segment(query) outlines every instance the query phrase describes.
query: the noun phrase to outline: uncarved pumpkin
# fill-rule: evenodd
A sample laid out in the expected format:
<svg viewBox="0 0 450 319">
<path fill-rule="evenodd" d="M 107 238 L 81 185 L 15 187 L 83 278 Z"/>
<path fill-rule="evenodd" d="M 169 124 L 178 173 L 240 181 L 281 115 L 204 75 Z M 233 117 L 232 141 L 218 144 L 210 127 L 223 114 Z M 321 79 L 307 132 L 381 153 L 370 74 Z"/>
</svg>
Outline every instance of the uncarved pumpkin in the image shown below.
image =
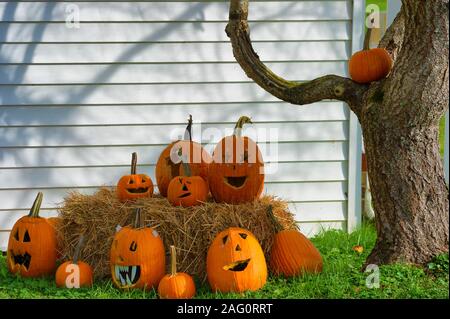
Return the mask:
<svg viewBox="0 0 450 319">
<path fill-rule="evenodd" d="M 93 284 L 93 272 L 91 266 L 85 262 L 79 260 L 81 249 L 84 241 L 84 237 L 85 236 L 81 235 L 72 260 L 62 263 L 58 268 L 56 272 L 55 278 L 57 287 L 74 288 L 91 287 Z"/>
<path fill-rule="evenodd" d="M 144 227 L 141 222 L 140 208 L 136 209 L 136 219 L 133 227 L 129 226 L 123 227 L 115 234 L 110 251 L 110 266 L 113 281 L 116 286 L 122 289 L 127 289 L 140 288 L 148 290 L 157 287 L 161 279 L 165 273 L 165 252 L 163 242 L 157 232 L 153 229 L 149 227 Z"/>
<path fill-rule="evenodd" d="M 258 241 L 250 231 L 241 228 L 233 227 L 225 230 L 218 234 L 213 241 L 208 250 L 207 257 L 207 277 L 211 288 L 214 292 L 218 291 L 223 293 L 232 292 L 254 291 L 259 289 L 265 285 L 267 278 L 267 266 L 263 251 Z"/>
<path fill-rule="evenodd" d="M 216 146 L 213 155 L 213 161 L 210 165 L 209 170 L 208 180 L 211 193 L 217 202 L 223 202 L 231 204 L 236 204 L 250 202 L 260 197 L 264 187 L 264 164 L 261 153 L 256 143 L 248 137 L 241 136 L 241 132 L 244 124 L 252 122 L 249 117 L 241 116 L 235 126 L 234 135 L 223 138 Z"/>
<path fill-rule="evenodd" d="M 321 272 L 323 263 L 320 253 L 310 240 L 302 234 L 296 229 L 284 230 L 273 214 L 271 206 L 268 211 L 269 216 L 276 228 L 277 233 L 275 234 L 273 244 L 271 248 L 269 263 L 270 270 L 276 275 L 282 275 L 288 277 L 296 276 L 306 273 L 317 273 Z"/>
<path fill-rule="evenodd" d="M 184 174 L 182 166 L 178 156 L 180 149 L 182 154 L 182 155 L 187 157 L 193 176 L 201 176 L 207 183 L 208 175 L 208 165 L 212 160 L 210 154 L 198 143 L 192 140 L 192 116 L 190 116 L 183 140 L 178 140 L 171 143 L 162 151 L 157 162 L 155 173 L 159 191 L 162 196 L 167 197 L 168 186 L 173 178 Z"/>
<path fill-rule="evenodd" d="M 134 200 L 140 198 L 152 197 L 154 189 L 153 183 L 150 177 L 144 174 L 136 174 L 137 166 L 137 154 L 132 152 L 131 171 L 131 175 L 126 175 L 121 177 L 117 185 L 117 195 L 120 201 Z"/>
<path fill-rule="evenodd" d="M 55 228 L 44 218 L 39 217 L 39 211 L 42 203 L 43 193 L 39 192 L 28 215 L 21 218 L 15 223 L 9 237 L 7 255 L 7 262 L 8 268 L 11 273 L 18 273 L 24 277 L 37 277 L 50 275 L 54 273 L 56 268 L 57 246 L 57 241 Z"/>
<path fill-rule="evenodd" d="M 158 293 L 161 299 L 190 299 L 195 296 L 196 290 L 195 285 L 193 280 L 191 276 L 185 273 L 177 272 L 176 263 L 176 249 L 174 245 L 170 246 L 171 256 L 171 273 L 163 277 L 160 282 L 158 288 Z"/>
</svg>

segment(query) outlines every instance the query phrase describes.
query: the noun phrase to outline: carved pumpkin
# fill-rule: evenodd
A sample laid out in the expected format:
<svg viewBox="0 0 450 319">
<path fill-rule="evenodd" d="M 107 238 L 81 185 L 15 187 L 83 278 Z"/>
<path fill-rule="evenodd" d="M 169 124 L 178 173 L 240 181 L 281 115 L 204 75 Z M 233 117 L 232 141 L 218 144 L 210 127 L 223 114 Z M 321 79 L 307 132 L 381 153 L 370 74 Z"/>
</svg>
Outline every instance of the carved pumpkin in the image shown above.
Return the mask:
<svg viewBox="0 0 450 319">
<path fill-rule="evenodd" d="M 89 264 L 79 260 L 79 256 L 84 241 L 84 237 L 85 236 L 81 235 L 73 257 L 73 260 L 62 263 L 57 269 L 55 278 L 57 287 L 73 288 L 90 287 L 93 285 L 93 273 L 92 269 Z"/>
<path fill-rule="evenodd" d="M 9 237 L 7 256 L 7 260 L 8 268 L 11 273 L 19 273 L 24 277 L 39 277 L 53 274 L 56 268 L 56 250 L 57 244 L 56 233 L 54 227 L 48 223 L 46 219 L 39 216 L 39 211 L 42 203 L 43 193 L 39 192 L 28 215 L 21 218 L 15 223 Z"/>
<path fill-rule="evenodd" d="M 199 143 L 192 141 L 192 116 L 190 116 L 187 128 L 183 140 L 174 141 L 167 146 L 160 155 L 156 166 L 155 173 L 159 191 L 162 196 L 167 197 L 168 186 L 173 178 L 178 176 L 183 175 L 181 161 L 174 161 L 173 159 L 179 159 L 178 155 L 180 148 L 184 157 L 185 156 L 190 160 L 188 161 L 193 175 L 202 177 L 207 183 L 208 175 L 208 165 L 212 160 L 210 155 Z"/>
<path fill-rule="evenodd" d="M 57 234 L 58 232 L 59 227 L 61 227 L 62 219 L 61 217 L 49 217 L 48 219 L 47 217 L 47 222 L 54 227 L 54 228 Z M 57 260 L 59 260 L 62 256 L 61 250 L 62 252 L 62 250 L 60 246 L 60 243 L 57 237 Z"/>
<path fill-rule="evenodd" d="M 127 226 L 120 229 L 115 235 L 110 252 L 110 263 L 112 278 L 115 285 L 122 289 L 127 289 L 140 288 L 148 290 L 156 287 L 165 273 L 165 254 L 163 242 L 157 232 L 151 228 L 142 226 L 139 207 L 136 211 L 136 220 L 133 227 Z"/>
<path fill-rule="evenodd" d="M 365 37 L 363 50 L 353 54 L 349 62 L 349 70 L 350 76 L 355 82 L 362 83 L 368 83 L 385 78 L 389 73 L 392 67 L 392 60 L 388 52 L 383 48 L 379 48 L 369 49 L 369 42 L 372 28 L 368 28 Z"/>
<path fill-rule="evenodd" d="M 171 273 L 163 277 L 160 282 L 158 288 L 158 293 L 161 299 L 191 299 L 195 295 L 196 291 L 195 285 L 193 280 L 191 276 L 185 273 L 178 273 L 176 267 L 176 249 L 174 245 L 170 246 L 171 256 Z"/>
<path fill-rule="evenodd" d="M 173 178 L 169 185 L 167 198 L 170 203 L 174 206 L 179 206 L 188 207 L 192 206 L 199 205 L 206 201 L 209 190 L 207 184 L 202 177 L 198 176 L 192 176 L 191 171 L 189 165 L 183 161 L 184 170 L 185 176 L 180 176 Z"/>
<path fill-rule="evenodd" d="M 228 292 L 243 292 L 248 290 L 253 291 L 257 290 L 265 285 L 267 278 L 267 269 L 265 257 L 261 247 L 257 240 L 252 233 L 245 229 L 233 227 L 225 230 L 218 234 L 213 241 L 207 253 L 207 275 L 209 283 L 213 291 Z"/>
<path fill-rule="evenodd" d="M 287 277 L 296 276 L 305 273 L 318 273 L 322 271 L 322 258 L 319 252 L 309 239 L 302 234 L 296 229 L 284 230 L 282 226 L 273 214 L 271 206 L 269 207 L 268 213 L 274 224 L 277 232 L 274 239 L 270 254 L 269 266 L 272 272 L 276 275 L 283 275 Z"/>
<path fill-rule="evenodd" d="M 120 201 L 134 200 L 139 198 L 152 197 L 154 189 L 153 183 L 150 177 L 144 174 L 136 174 L 137 158 L 137 153 L 132 153 L 131 171 L 131 175 L 126 175 L 121 177 L 117 185 L 117 194 Z"/>
<path fill-rule="evenodd" d="M 232 204 L 236 204 L 253 201 L 261 195 L 264 185 L 264 164 L 262 159 L 262 155 L 256 143 L 250 138 L 241 136 L 241 132 L 244 124 L 251 123 L 250 117 L 242 116 L 238 121 L 235 127 L 234 135 L 223 138 L 216 146 L 213 154 L 213 161 L 210 165 L 208 179 L 211 193 L 217 202 L 223 202 Z"/>
</svg>

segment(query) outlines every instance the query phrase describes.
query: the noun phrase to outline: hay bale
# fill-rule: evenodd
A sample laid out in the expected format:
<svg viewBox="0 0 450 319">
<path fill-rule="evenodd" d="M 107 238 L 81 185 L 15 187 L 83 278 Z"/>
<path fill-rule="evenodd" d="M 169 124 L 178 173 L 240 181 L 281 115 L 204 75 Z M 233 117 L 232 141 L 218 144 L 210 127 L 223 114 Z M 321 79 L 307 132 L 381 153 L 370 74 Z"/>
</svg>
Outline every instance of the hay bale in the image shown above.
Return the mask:
<svg viewBox="0 0 450 319">
<path fill-rule="evenodd" d="M 112 241 L 117 225 L 123 226 L 132 224 L 134 217 L 134 209 L 139 207 L 147 225 L 156 229 L 162 238 L 166 248 L 173 244 L 177 247 L 179 252 L 178 265 L 179 271 L 198 276 L 202 280 L 206 280 L 206 254 L 211 242 L 220 231 L 232 226 L 245 228 L 249 230 L 258 238 L 267 257 L 271 246 L 275 229 L 267 213 L 268 206 L 272 204 L 274 213 L 282 224 L 288 228 L 295 227 L 293 217 L 287 208 L 287 203 L 272 196 L 264 196 L 259 200 L 252 203 L 238 205 L 220 204 L 210 201 L 202 205 L 189 208 L 173 207 L 165 198 L 158 196 L 146 199 L 141 199 L 133 203 L 122 203 L 118 201 L 114 189 L 102 188 L 93 195 L 84 195 L 77 192 L 69 193 L 59 210 L 59 214 L 62 221 L 58 227 L 58 234 L 62 259 L 69 259 L 72 255 L 78 241 L 80 234 L 85 233 L 85 245 L 82 251 L 82 258 L 93 266 L 96 278 L 110 276 L 109 263 L 109 253 Z"/>
</svg>

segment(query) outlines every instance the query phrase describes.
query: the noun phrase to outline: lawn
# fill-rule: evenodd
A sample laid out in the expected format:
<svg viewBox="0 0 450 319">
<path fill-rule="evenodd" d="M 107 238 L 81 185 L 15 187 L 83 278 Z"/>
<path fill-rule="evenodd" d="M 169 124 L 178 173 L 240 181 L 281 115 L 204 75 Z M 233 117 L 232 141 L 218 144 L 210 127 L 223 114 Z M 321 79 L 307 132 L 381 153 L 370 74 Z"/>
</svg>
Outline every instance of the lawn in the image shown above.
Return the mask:
<svg viewBox="0 0 450 319">
<path fill-rule="evenodd" d="M 361 229 L 350 234 L 340 231 L 327 231 L 312 239 L 314 243 L 322 253 L 324 261 L 324 271 L 319 275 L 312 275 L 288 279 L 270 277 L 265 287 L 261 291 L 241 295 L 237 294 L 220 295 L 211 293 L 207 285 L 198 283 L 197 298 L 339 298 L 449 298 L 448 254 L 440 256 L 424 269 L 412 266 L 402 265 L 380 266 L 380 288 L 366 288 L 366 279 L 369 274 L 360 271 L 364 261 L 374 244 L 376 237 L 373 225 L 364 225 Z M 4 256 L 0 256 L 0 298 L 157 298 L 154 291 L 146 292 L 138 290 L 129 292 L 120 291 L 115 288 L 109 280 L 97 281 L 92 289 L 58 289 L 51 278 L 45 279 L 24 279 L 10 275 L 6 268 Z M 364 250 L 361 254 L 352 249 L 356 245 L 364 246 Z"/>
</svg>

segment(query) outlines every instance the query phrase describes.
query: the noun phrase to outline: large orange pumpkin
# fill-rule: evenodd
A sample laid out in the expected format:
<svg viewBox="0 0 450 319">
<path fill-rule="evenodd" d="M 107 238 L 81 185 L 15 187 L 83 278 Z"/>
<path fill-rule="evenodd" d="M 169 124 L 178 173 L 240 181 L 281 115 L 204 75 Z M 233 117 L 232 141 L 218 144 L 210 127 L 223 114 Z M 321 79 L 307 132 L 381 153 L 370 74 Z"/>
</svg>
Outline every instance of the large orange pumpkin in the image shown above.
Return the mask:
<svg viewBox="0 0 450 319">
<path fill-rule="evenodd" d="M 88 263 L 79 260 L 80 253 L 83 245 L 84 240 L 84 236 L 81 234 L 78 244 L 74 253 L 73 260 L 62 263 L 58 268 L 56 272 L 55 278 L 57 287 L 74 288 L 91 287 L 93 284 L 93 273 L 92 269 Z"/>
<path fill-rule="evenodd" d="M 158 159 L 155 171 L 156 178 L 159 191 L 162 196 L 167 197 L 167 193 L 169 184 L 173 178 L 178 176 L 183 175 L 181 162 L 178 155 L 180 150 L 189 160 L 188 162 L 192 171 L 192 175 L 197 176 L 201 176 L 206 182 L 208 178 L 208 165 L 212 160 L 210 155 L 199 143 L 192 141 L 192 116 L 190 116 L 184 139 L 175 141 L 171 143 L 163 150 Z"/>
<path fill-rule="evenodd" d="M 181 273 L 177 272 L 176 265 L 176 249 L 174 245 L 170 246 L 171 256 L 171 273 L 163 277 L 160 282 L 158 288 L 158 293 L 161 299 L 189 299 L 195 296 L 196 290 L 194 282 L 191 276 L 185 273 Z"/>
<path fill-rule="evenodd" d="M 318 273 L 322 271 L 322 258 L 319 252 L 309 239 L 302 234 L 296 229 L 284 230 L 282 226 L 277 220 L 272 211 L 272 207 L 269 207 L 268 213 L 270 218 L 273 222 L 277 232 L 274 237 L 274 241 L 271 249 L 269 263 L 270 270 L 276 275 L 283 275 L 287 277 L 295 276 L 306 273 Z"/>
<path fill-rule="evenodd" d="M 233 227 L 223 231 L 216 236 L 209 249 L 207 255 L 207 277 L 210 285 L 213 291 L 225 292 L 235 292 L 254 291 L 259 289 L 265 285 L 267 278 L 267 266 L 263 251 L 258 241 L 250 231 L 240 228 Z"/>
<path fill-rule="evenodd" d="M 248 123 L 252 123 L 249 117 L 241 116 L 235 126 L 234 135 L 223 138 L 217 145 L 214 150 L 213 157 L 213 161 L 210 165 L 208 179 L 211 193 L 216 201 L 234 204 L 249 202 L 259 198 L 264 188 L 264 164 L 261 153 L 256 143 L 248 137 L 241 136 L 241 132 L 244 124 Z"/>
<path fill-rule="evenodd" d="M 151 228 L 143 226 L 141 222 L 140 209 L 136 209 L 136 219 L 134 227 L 128 226 L 122 228 L 115 234 L 110 252 L 110 265 L 113 283 L 118 287 L 123 289 L 142 288 L 148 290 L 152 288 L 156 288 L 165 273 L 165 252 L 163 242 L 157 232 Z"/>
<path fill-rule="evenodd" d="M 150 177 L 144 174 L 136 174 L 137 166 L 137 154 L 132 152 L 131 175 L 126 175 L 121 177 L 117 185 L 117 195 L 120 201 L 134 200 L 139 198 L 152 197 L 154 189 L 153 183 Z"/>
<path fill-rule="evenodd" d="M 174 177 L 170 183 L 168 189 L 167 200 L 174 206 L 179 206 L 188 207 L 198 205 L 200 205 L 206 201 L 209 190 L 207 184 L 202 177 L 198 176 L 192 176 L 191 170 L 188 164 L 183 160 L 184 172 L 187 176 L 182 176 Z"/>
<path fill-rule="evenodd" d="M 45 276 L 53 274 L 56 268 L 57 241 L 55 228 L 45 219 L 39 216 L 39 211 L 42 203 L 43 193 L 39 192 L 28 215 L 21 218 L 15 223 L 9 237 L 7 255 L 7 262 L 8 268 L 11 273 L 18 273 L 24 277 L 36 277 Z"/>
<path fill-rule="evenodd" d="M 365 38 L 363 50 L 353 54 L 349 62 L 349 70 L 350 76 L 355 82 L 362 83 L 368 83 L 385 78 L 389 73 L 392 67 L 392 60 L 388 52 L 382 48 L 369 49 L 369 42 L 372 28 L 368 28 Z"/>
</svg>

